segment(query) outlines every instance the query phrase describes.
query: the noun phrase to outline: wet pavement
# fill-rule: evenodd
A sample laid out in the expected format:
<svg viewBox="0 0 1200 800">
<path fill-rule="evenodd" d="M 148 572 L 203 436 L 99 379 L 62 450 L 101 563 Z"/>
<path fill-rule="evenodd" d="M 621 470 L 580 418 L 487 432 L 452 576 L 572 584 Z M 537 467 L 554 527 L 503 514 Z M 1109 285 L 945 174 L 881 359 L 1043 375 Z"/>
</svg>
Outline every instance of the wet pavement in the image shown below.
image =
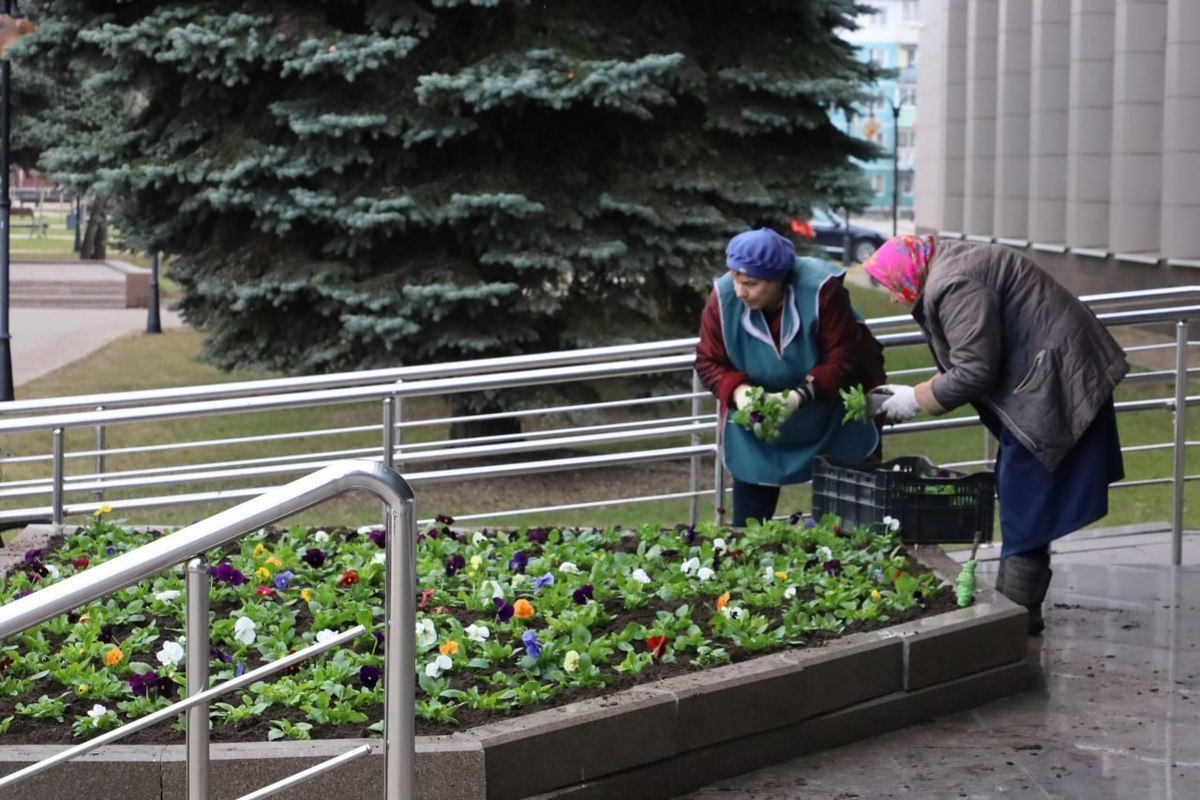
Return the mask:
<svg viewBox="0 0 1200 800">
<path fill-rule="evenodd" d="M 1081 533 L 1055 543 L 1054 577 L 1046 606 L 1046 636 L 1031 640 L 1029 659 L 1035 674 L 1034 688 L 1020 695 L 830 751 L 813 753 L 687 794 L 687 800 L 848 800 L 852 798 L 941 798 L 1069 800 L 1144 800 L 1200 798 L 1200 554 L 1200 534 L 1185 537 L 1185 566 L 1171 568 L 1162 560 L 1144 560 L 1170 551 L 1168 535 L 1142 527 Z M 995 550 L 983 554 L 979 576 L 993 579 Z"/>
</svg>

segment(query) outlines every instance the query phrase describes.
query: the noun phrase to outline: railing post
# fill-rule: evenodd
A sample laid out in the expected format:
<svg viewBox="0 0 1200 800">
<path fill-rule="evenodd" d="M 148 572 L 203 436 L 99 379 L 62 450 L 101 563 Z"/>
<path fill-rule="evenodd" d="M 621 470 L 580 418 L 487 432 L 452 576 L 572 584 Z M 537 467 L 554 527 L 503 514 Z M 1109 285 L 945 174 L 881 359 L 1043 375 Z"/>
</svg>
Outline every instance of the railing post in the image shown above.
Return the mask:
<svg viewBox="0 0 1200 800">
<path fill-rule="evenodd" d="M 389 469 L 394 469 L 394 445 L 395 423 L 395 400 L 391 397 L 385 397 L 382 401 L 382 464 Z M 385 528 L 390 515 L 390 508 L 385 502 L 383 506 L 384 522 Z"/>
<path fill-rule="evenodd" d="M 700 456 L 694 456 L 690 459 L 689 480 L 689 491 L 691 492 L 689 518 L 690 525 L 695 526 L 699 516 L 699 499 L 697 494 L 698 490 L 700 465 Z M 701 412 L 701 403 L 699 395 L 702 389 L 698 374 L 693 369 L 692 376 L 692 391 L 695 396 L 692 399 L 691 412 L 694 426 L 699 426 L 698 419 Z M 701 438 L 700 432 L 691 434 L 691 444 L 695 446 L 700 444 Z"/>
<path fill-rule="evenodd" d="M 52 522 L 54 526 L 59 527 L 63 525 L 64 441 L 64 428 L 53 428 L 52 516 Z"/>
<path fill-rule="evenodd" d="M 717 447 L 714 470 L 714 495 L 716 522 L 718 526 L 724 525 L 725 507 L 725 473 L 723 461 L 723 431 L 718 402 L 717 439 Z"/>
<path fill-rule="evenodd" d="M 398 508 L 390 507 L 386 527 L 386 551 L 384 703 L 385 800 L 411 800 L 415 795 L 415 619 L 415 506 L 409 499 Z"/>
<path fill-rule="evenodd" d="M 186 612 L 186 687 L 189 695 L 195 695 L 207 689 L 209 681 L 210 637 L 209 602 L 210 580 L 208 566 L 201 557 L 188 561 L 185 592 Z M 188 788 L 187 793 L 188 800 L 207 800 L 209 779 L 209 704 L 202 703 L 188 709 L 186 713 L 186 763 Z"/>
<path fill-rule="evenodd" d="M 1172 535 L 1171 564 L 1178 565 L 1182 564 L 1182 547 L 1186 438 L 1187 363 L 1188 325 L 1186 320 L 1179 320 L 1176 324 L 1176 364 L 1174 410 L 1174 449 Z"/>
<path fill-rule="evenodd" d="M 101 480 L 105 469 L 105 460 L 104 451 L 106 440 L 106 427 L 102 424 L 95 427 L 95 447 L 96 451 L 95 462 L 95 471 L 97 476 L 97 480 Z M 98 501 L 103 501 L 104 497 L 104 489 L 98 489 L 93 492 L 93 497 Z M 100 405 L 95 410 L 99 412 L 104 410 L 104 406 Z"/>
</svg>

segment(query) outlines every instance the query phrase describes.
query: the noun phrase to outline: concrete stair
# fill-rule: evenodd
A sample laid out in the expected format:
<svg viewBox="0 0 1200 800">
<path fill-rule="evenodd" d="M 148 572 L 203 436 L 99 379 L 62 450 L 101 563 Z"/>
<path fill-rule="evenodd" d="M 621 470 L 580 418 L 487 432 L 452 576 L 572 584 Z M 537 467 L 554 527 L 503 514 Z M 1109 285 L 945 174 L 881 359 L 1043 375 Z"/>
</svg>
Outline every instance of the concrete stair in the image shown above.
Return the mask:
<svg viewBox="0 0 1200 800">
<path fill-rule="evenodd" d="M 119 309 L 131 307 L 145 307 L 148 287 L 148 271 L 117 261 L 99 262 L 45 263 L 11 263 L 9 290 L 10 305 L 15 308 Z"/>
</svg>

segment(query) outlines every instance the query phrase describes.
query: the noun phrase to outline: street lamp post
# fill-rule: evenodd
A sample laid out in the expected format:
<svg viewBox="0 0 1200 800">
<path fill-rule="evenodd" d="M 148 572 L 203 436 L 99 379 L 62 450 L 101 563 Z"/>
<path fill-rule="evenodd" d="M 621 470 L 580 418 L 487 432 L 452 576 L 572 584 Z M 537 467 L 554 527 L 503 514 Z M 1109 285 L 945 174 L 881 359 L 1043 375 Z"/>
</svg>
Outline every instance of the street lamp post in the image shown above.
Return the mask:
<svg viewBox="0 0 1200 800">
<path fill-rule="evenodd" d="M 159 309 L 159 255 L 156 250 L 151 256 L 151 276 L 146 333 L 151 334 L 162 333 Z"/>
<path fill-rule="evenodd" d="M 893 127 L 893 176 L 892 199 L 892 220 L 893 224 L 892 233 L 894 238 L 898 232 L 899 179 L 898 153 L 899 149 L 899 115 L 905 101 L 898 99 L 888 101 L 892 111 Z"/>
</svg>

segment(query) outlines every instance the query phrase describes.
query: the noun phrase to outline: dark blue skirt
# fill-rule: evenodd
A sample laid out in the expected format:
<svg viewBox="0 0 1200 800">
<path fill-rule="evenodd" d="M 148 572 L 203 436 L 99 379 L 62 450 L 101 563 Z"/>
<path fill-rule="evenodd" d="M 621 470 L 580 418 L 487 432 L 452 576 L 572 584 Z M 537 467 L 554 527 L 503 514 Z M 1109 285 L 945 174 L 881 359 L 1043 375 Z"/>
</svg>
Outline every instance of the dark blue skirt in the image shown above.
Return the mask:
<svg viewBox="0 0 1200 800">
<path fill-rule="evenodd" d="M 1001 558 L 1036 549 L 1102 518 L 1108 513 L 1108 485 L 1125 477 L 1114 408 L 1111 397 L 1079 441 L 1055 471 L 1049 471 L 1005 428 L 1001 433 L 996 473 L 1002 540 Z"/>
</svg>

